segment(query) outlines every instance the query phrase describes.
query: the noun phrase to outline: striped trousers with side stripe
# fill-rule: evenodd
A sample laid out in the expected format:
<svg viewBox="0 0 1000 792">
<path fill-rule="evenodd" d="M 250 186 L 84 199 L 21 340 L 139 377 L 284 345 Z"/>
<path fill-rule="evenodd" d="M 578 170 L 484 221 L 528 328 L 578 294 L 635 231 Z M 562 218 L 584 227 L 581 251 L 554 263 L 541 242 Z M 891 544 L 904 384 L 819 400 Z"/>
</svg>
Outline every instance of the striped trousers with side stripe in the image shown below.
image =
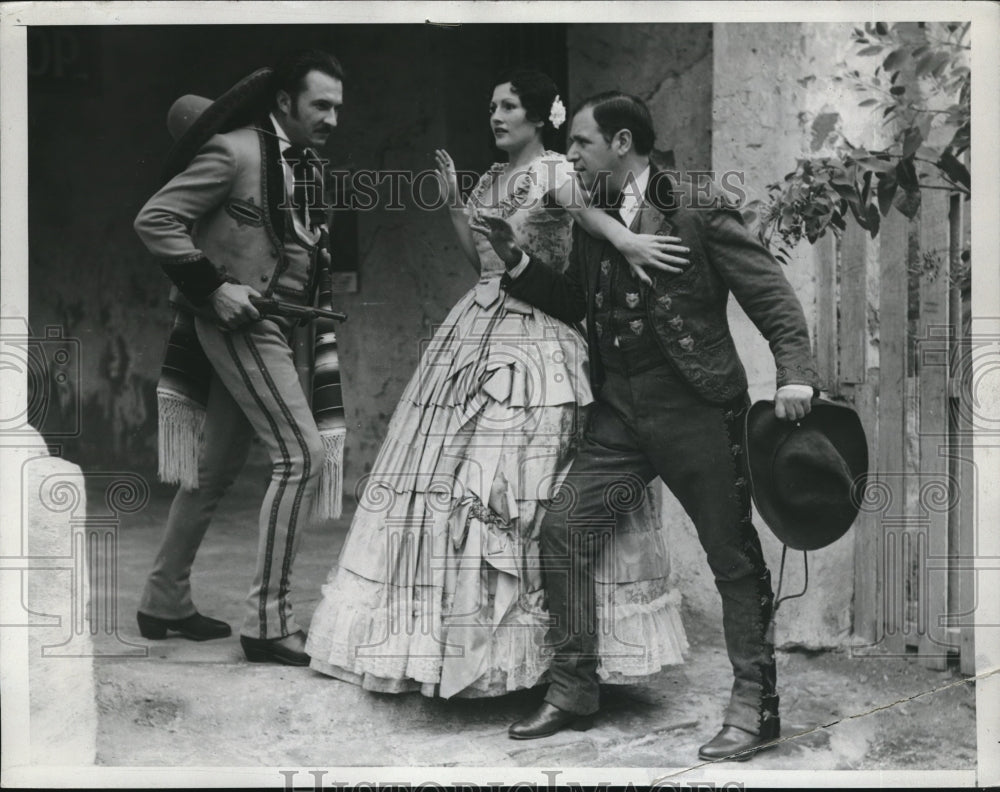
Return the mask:
<svg viewBox="0 0 1000 792">
<path fill-rule="evenodd" d="M 246 461 L 254 434 L 263 442 L 273 467 L 259 515 L 259 537 L 256 568 L 246 604 L 241 634 L 253 638 L 274 639 L 297 631 L 290 595 L 293 565 L 303 531 L 308 525 L 324 455 L 323 444 L 304 393 L 283 326 L 270 319 L 255 322 L 235 332 L 226 332 L 210 321 L 196 317 L 197 336 L 214 370 L 205 419 L 205 433 L 199 461 L 199 488 L 180 488 L 172 504 L 161 549 L 146 585 L 140 609 L 147 614 L 170 619 L 184 618 L 195 613 L 190 584 L 191 566 L 216 507 Z"/>
</svg>

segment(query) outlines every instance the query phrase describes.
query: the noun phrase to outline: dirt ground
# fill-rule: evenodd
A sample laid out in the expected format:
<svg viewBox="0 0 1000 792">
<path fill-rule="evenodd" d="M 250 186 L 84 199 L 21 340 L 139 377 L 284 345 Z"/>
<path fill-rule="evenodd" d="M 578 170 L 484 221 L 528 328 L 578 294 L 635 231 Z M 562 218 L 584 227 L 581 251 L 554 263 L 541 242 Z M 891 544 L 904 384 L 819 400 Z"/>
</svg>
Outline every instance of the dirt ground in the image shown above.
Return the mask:
<svg viewBox="0 0 1000 792">
<path fill-rule="evenodd" d="M 199 644 L 184 640 L 146 641 L 140 637 L 133 618 L 145 576 L 154 557 L 172 490 L 156 485 L 149 505 L 121 526 L 118 545 L 117 638 L 104 636 L 122 649 L 95 662 L 99 709 L 98 763 L 111 766 L 488 767 L 600 767 L 691 768 L 698 766 L 697 747 L 718 730 L 731 679 L 719 625 L 699 623 L 698 613 L 683 612 L 691 647 L 687 662 L 632 686 L 604 686 L 600 717 L 588 732 L 565 731 L 547 739 L 523 742 L 509 740 L 506 727 L 540 701 L 542 690 L 522 691 L 495 699 L 442 701 L 411 694 L 400 696 L 372 694 L 307 669 L 246 663 L 236 637 L 255 556 L 256 510 L 265 473 L 256 468 L 246 471 L 221 509 L 200 553 L 193 578 L 196 604 L 204 612 L 233 624 L 233 637 Z M 846 649 L 820 652 L 779 651 L 777 659 L 782 721 L 782 742 L 741 767 L 755 770 L 973 770 L 976 763 L 975 685 L 953 669 L 940 672 L 923 668 L 914 659 L 885 657 L 876 650 L 863 654 Z M 314 528 L 303 538 L 294 583 L 296 614 L 307 626 L 322 584 L 341 547 L 350 517 Z"/>
</svg>

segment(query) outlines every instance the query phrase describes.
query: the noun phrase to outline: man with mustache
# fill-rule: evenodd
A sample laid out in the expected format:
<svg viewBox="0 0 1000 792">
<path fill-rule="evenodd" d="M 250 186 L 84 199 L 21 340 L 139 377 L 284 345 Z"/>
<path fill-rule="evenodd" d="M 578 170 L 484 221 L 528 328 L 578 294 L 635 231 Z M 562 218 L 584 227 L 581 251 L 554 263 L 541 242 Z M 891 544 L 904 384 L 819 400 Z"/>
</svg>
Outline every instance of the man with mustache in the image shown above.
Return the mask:
<svg viewBox="0 0 1000 792">
<path fill-rule="evenodd" d="M 509 293 L 568 323 L 586 319 L 593 386 L 597 397 L 583 442 L 564 483 L 564 495 L 553 503 L 541 527 L 541 551 L 551 624 L 546 640 L 555 650 L 549 689 L 541 708 L 509 728 L 514 739 L 545 737 L 567 727 L 584 728 L 598 708 L 597 643 L 594 590 L 595 548 L 603 546 L 616 521 L 610 510 L 620 503 L 622 486 L 638 494 L 655 475 L 665 482 L 693 520 L 722 599 L 725 640 L 735 679 L 720 732 L 698 750 L 701 759 L 747 758 L 780 734 L 771 623 L 773 600 L 770 577 L 751 518 L 750 493 L 743 472 L 742 426 L 749 403 L 746 375 L 735 348 L 725 312 L 730 292 L 769 342 L 777 365 L 776 416 L 797 421 L 809 412 L 817 380 L 806 323 L 799 301 L 774 258 L 747 232 L 737 211 L 690 188 L 682 188 L 649 161 L 655 134 L 650 114 L 642 100 L 616 91 L 585 99 L 573 118 L 568 156 L 584 186 L 602 200 L 610 213 L 636 231 L 673 237 L 676 266 L 656 269 L 648 284 L 635 277 L 614 249 L 576 227 L 568 269 L 563 274 L 533 262 L 517 246 L 505 221 L 485 216 L 476 230 L 486 235 L 509 269 L 503 280 Z"/>
<path fill-rule="evenodd" d="M 255 435 L 263 442 L 272 463 L 272 475 L 260 510 L 258 559 L 241 629 L 241 644 L 248 661 L 306 666 L 305 635 L 295 622 L 290 595 L 292 569 L 301 534 L 312 510 L 326 450 L 294 363 L 291 342 L 294 319 L 259 315 L 250 298 L 275 298 L 300 305 L 312 305 L 321 268 L 329 264 L 320 247 L 322 218 L 319 193 L 321 176 L 313 161 L 336 125 L 343 98 L 343 71 L 336 58 L 320 50 L 290 54 L 273 69 L 260 69 L 213 102 L 192 95 L 180 98 L 167 120 L 176 142 L 168 157 L 166 183 L 144 206 L 135 220 L 136 231 L 173 283 L 171 300 L 179 312 L 163 376 L 174 375 L 174 387 L 160 391 L 161 474 L 165 455 L 196 454 L 170 508 L 161 549 L 148 579 L 137 616 L 142 636 L 157 640 L 172 631 L 196 642 L 230 635 L 227 623 L 199 614 L 192 600 L 190 574 L 195 555 L 218 503 L 243 466 Z M 195 380 L 199 366 L 207 372 L 202 442 L 193 441 L 171 422 L 185 408 L 185 384 Z"/>
</svg>

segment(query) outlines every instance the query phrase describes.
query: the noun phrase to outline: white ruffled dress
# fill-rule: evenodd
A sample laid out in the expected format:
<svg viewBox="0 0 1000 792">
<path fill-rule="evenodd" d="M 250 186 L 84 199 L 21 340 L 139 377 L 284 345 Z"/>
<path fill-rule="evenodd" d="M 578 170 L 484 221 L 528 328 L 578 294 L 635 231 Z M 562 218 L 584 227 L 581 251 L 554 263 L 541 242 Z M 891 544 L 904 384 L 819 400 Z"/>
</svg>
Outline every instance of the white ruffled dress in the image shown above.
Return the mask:
<svg viewBox="0 0 1000 792">
<path fill-rule="evenodd" d="M 339 560 L 331 572 L 311 624 L 306 648 L 315 670 L 383 693 L 417 690 L 428 696 L 494 696 L 544 683 L 552 651 L 543 645 L 547 619 L 539 558 L 540 501 L 548 499 L 566 471 L 592 395 L 588 382 L 585 341 L 579 331 L 510 296 L 499 285 L 505 267 L 486 240 L 476 235 L 482 275 L 478 284 L 459 300 L 435 334 L 399 402 L 360 501 Z M 668 586 L 669 558 L 662 534 L 657 498 L 647 496 L 645 507 L 620 519 L 611 551 L 606 551 L 598 565 L 597 584 L 601 681 L 627 683 L 682 661 L 687 642 L 679 615 L 679 594 Z M 545 208 L 544 196 L 572 174 L 564 156 L 547 151 L 512 182 L 516 187 L 508 197 L 496 194 L 496 177 L 505 165 L 496 164 L 482 176 L 468 203 L 505 218 L 535 262 L 565 267 L 571 242 L 571 220 L 564 210 Z M 506 503 L 506 517 L 488 507 L 497 481 Z"/>
</svg>

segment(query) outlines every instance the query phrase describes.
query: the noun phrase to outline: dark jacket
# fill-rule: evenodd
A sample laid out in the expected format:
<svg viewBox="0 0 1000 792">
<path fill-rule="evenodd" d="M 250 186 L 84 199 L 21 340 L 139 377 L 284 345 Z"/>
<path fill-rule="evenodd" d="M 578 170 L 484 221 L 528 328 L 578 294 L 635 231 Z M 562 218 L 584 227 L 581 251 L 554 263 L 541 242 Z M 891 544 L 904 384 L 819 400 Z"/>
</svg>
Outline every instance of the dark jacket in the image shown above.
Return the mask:
<svg viewBox="0 0 1000 792">
<path fill-rule="evenodd" d="M 652 169 L 646 203 L 631 228 L 637 232 L 679 237 L 690 250 L 690 265 L 680 274 L 648 271 L 654 281 L 652 294 L 644 285 L 649 324 L 666 358 L 704 400 L 724 404 L 742 394 L 749 385 L 729 328 L 726 311 L 730 292 L 770 344 L 777 368 L 777 385 L 802 384 L 819 387 L 806 322 L 800 303 L 776 260 L 745 228 L 740 214 L 716 198 L 700 209 L 693 189 L 678 186 L 665 173 Z M 533 304 L 568 324 L 586 318 L 592 385 L 598 389 L 604 377 L 593 319 L 594 297 L 605 243 L 575 226 L 569 265 L 564 274 L 532 261 L 515 281 L 505 274 L 502 283 L 511 295 Z"/>
</svg>

